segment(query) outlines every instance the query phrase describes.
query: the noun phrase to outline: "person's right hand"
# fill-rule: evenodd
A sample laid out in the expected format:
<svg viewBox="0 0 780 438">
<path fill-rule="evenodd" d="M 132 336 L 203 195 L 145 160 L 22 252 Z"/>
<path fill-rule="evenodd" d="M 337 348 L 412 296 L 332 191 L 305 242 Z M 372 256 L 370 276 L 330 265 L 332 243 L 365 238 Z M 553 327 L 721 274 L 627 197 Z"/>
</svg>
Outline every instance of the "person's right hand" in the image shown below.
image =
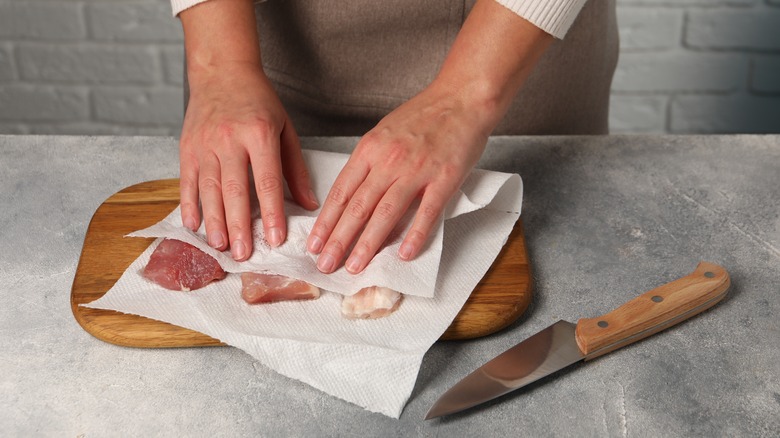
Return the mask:
<svg viewBox="0 0 780 438">
<path fill-rule="evenodd" d="M 283 107 L 259 63 L 245 62 L 221 63 L 206 74 L 201 71 L 196 80 L 190 80 L 191 93 L 184 121 L 180 143 L 180 175 L 181 213 L 183 225 L 195 231 L 200 225 L 199 199 L 209 245 L 222 251 L 230 246 L 233 259 L 240 261 L 245 260 L 251 255 L 253 244 L 250 216 L 249 166 L 253 173 L 254 189 L 258 196 L 266 241 L 273 247 L 280 245 L 286 239 L 286 224 L 283 203 L 283 177 L 287 183 L 294 200 L 306 209 L 315 209 L 318 205 L 313 193 L 297 135 Z"/>
</svg>

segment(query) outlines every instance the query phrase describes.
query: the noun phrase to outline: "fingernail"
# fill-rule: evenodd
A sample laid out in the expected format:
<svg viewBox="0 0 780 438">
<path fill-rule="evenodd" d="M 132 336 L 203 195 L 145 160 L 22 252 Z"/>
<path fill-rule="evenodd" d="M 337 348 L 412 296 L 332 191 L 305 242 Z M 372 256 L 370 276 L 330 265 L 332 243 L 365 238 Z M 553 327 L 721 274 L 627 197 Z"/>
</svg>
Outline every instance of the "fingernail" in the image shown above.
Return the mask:
<svg viewBox="0 0 780 438">
<path fill-rule="evenodd" d="M 308 251 L 312 253 L 317 254 L 321 251 L 323 244 L 322 240 L 318 236 L 314 235 L 310 235 L 307 244 Z"/>
<path fill-rule="evenodd" d="M 412 244 L 407 242 L 404 242 L 399 249 L 399 255 L 401 259 L 405 260 L 409 260 L 411 257 L 413 250 L 414 249 Z"/>
<path fill-rule="evenodd" d="M 313 191 L 314 190 L 309 190 L 309 192 L 308 196 L 311 202 L 317 206 L 318 207 L 319 207 L 319 203 Z"/>
<path fill-rule="evenodd" d="M 241 240 L 236 239 L 231 245 L 231 250 L 233 258 L 238 261 L 244 259 L 246 255 L 246 247 Z"/>
<path fill-rule="evenodd" d="M 271 228 L 268 232 L 266 239 L 269 244 L 273 247 L 277 247 L 277 246 L 281 245 L 283 240 L 281 230 L 277 228 Z"/>
<path fill-rule="evenodd" d="M 217 249 L 223 247 L 225 242 L 224 238 L 220 232 L 213 232 L 215 233 L 211 233 L 208 237 L 210 246 Z"/>
<path fill-rule="evenodd" d="M 349 272 L 354 274 L 359 273 L 362 269 L 362 261 L 360 257 L 356 255 L 354 255 L 349 257 L 349 258 L 345 264 L 345 266 Z"/>
<path fill-rule="evenodd" d="M 320 271 L 324 273 L 329 273 L 333 271 L 335 266 L 335 258 L 331 255 L 327 253 L 320 254 L 318 261 L 317 266 Z"/>
<path fill-rule="evenodd" d="M 197 225 L 193 217 L 188 217 L 184 219 L 184 226 L 189 229 L 195 231 L 197 230 Z"/>
</svg>

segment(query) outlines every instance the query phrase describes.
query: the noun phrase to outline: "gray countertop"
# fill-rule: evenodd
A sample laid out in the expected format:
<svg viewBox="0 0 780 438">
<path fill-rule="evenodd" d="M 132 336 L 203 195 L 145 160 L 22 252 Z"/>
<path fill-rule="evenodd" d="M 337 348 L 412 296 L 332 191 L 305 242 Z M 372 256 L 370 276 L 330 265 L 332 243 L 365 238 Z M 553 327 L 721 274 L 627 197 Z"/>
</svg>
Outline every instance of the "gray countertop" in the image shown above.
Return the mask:
<svg viewBox="0 0 780 438">
<path fill-rule="evenodd" d="M 89 219 L 103 200 L 124 187 L 147 180 L 178 176 L 177 140 L 170 138 L 31 136 L 0 136 L 0 434 L 7 436 L 242 436 L 473 436 L 478 435 L 569 436 L 778 436 L 780 427 L 780 136 L 741 136 L 498 137 L 492 139 L 479 167 L 522 174 L 525 185 L 523 218 L 534 281 L 534 304 L 518 322 L 498 334 L 472 341 L 436 343 L 425 356 L 413 394 L 399 421 L 372 413 L 266 369 L 242 351 L 229 347 L 149 350 L 118 347 L 93 338 L 79 327 L 69 310 L 70 289 Z M 461 414 L 430 422 L 421 420 L 432 403 L 447 388 L 491 357 L 557 320 L 597 316 L 644 291 L 689 273 L 701 259 L 721 264 L 730 272 L 733 285 L 728 297 L 716 307 L 676 327 L 594 361 L 576 365 L 530 387 Z M 353 138 L 303 138 L 306 148 L 346 151 L 357 141 Z"/>
</svg>

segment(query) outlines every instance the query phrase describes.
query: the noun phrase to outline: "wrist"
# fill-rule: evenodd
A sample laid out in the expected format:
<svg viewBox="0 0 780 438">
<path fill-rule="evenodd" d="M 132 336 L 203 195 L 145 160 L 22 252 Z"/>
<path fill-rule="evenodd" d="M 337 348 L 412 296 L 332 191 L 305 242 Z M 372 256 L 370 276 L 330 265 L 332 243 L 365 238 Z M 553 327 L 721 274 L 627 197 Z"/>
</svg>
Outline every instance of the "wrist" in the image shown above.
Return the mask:
<svg viewBox="0 0 780 438">
<path fill-rule="evenodd" d="M 202 59 L 192 61 L 187 58 L 187 77 L 191 93 L 195 92 L 199 89 L 206 87 L 212 84 L 228 81 L 234 83 L 242 83 L 251 77 L 254 81 L 259 77 L 264 77 L 264 72 L 261 63 L 259 61 L 248 61 L 218 58 L 212 59 Z"/>
<path fill-rule="evenodd" d="M 511 102 L 513 96 L 508 93 L 488 77 L 470 74 L 459 74 L 460 72 L 453 72 L 449 75 L 442 71 L 434 80 L 430 86 L 446 99 L 453 99 L 457 101 L 457 105 L 465 111 L 473 113 L 476 121 L 490 132 L 500 121 Z"/>
<path fill-rule="evenodd" d="M 180 15 L 184 33 L 188 77 L 191 83 L 196 83 L 226 74 L 233 70 L 249 69 L 262 70 L 259 44 L 253 5 L 251 0 L 212 0 L 194 6 L 184 11 Z"/>
<path fill-rule="evenodd" d="M 553 40 L 551 36 L 521 17 L 492 0 L 479 0 L 473 8 L 451 48 L 436 78 L 435 82 L 459 96 L 467 107 L 476 111 L 494 128 L 498 124 L 527 78 L 546 49 Z"/>
</svg>

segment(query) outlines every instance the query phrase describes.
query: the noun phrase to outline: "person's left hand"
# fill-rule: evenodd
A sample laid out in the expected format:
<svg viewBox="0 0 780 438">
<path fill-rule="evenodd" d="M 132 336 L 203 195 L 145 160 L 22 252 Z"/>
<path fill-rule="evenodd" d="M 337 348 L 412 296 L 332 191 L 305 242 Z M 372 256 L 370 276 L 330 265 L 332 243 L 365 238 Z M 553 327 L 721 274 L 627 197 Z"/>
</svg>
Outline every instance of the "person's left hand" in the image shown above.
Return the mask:
<svg viewBox="0 0 780 438">
<path fill-rule="evenodd" d="M 311 232 L 306 246 L 311 253 L 318 254 L 317 268 L 324 273 L 331 273 L 339 267 L 348 249 L 356 242 L 345 264 L 347 271 L 354 274 L 361 272 L 372 259 L 414 200 L 419 197 L 421 201 L 412 225 L 399 249 L 399 258 L 410 261 L 417 255 L 450 199 L 456 192 L 481 155 L 493 126 L 479 116 L 481 108 L 468 107 L 464 98 L 445 86 L 435 83 L 389 114 L 360 140 L 347 163 L 335 181 Z"/>
<path fill-rule="evenodd" d="M 350 273 L 360 273 L 371 260 L 414 200 L 420 197 L 420 204 L 412 225 L 399 248 L 399 258 L 410 261 L 418 254 L 445 207 L 481 155 L 489 135 L 503 117 L 516 94 L 547 47 L 552 43 L 553 37 L 497 2 L 490 0 L 478 0 L 464 23 L 435 80 L 419 94 L 389 114 L 361 139 L 333 185 L 307 241 L 308 251 L 319 255 L 317 265 L 320 272 L 331 273 L 337 269 L 354 242 L 354 246 L 344 265 Z"/>
</svg>

